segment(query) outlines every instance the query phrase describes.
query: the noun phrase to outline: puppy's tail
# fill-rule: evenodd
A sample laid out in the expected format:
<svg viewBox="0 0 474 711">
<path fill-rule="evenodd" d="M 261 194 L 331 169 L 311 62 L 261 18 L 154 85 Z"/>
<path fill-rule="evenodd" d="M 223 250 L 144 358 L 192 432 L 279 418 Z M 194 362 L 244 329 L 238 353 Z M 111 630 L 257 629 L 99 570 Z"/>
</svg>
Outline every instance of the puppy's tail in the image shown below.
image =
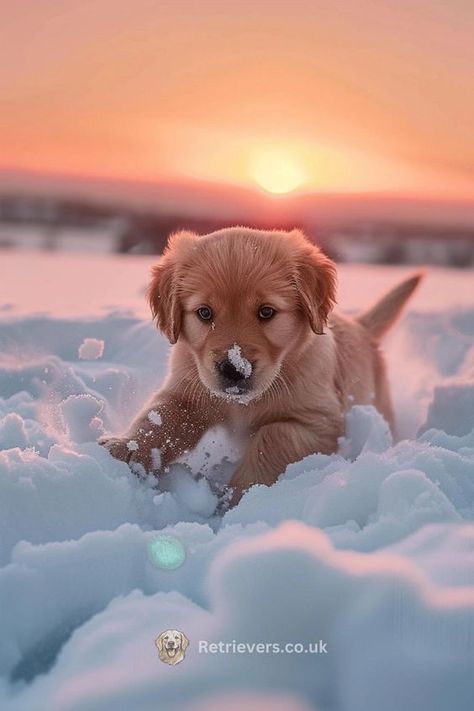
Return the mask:
<svg viewBox="0 0 474 711">
<path fill-rule="evenodd" d="M 368 310 L 363 313 L 356 319 L 362 326 L 366 328 L 374 339 L 379 340 L 392 326 L 400 315 L 405 304 L 417 287 L 424 275 L 424 272 L 418 272 L 387 293 L 384 297 Z"/>
</svg>

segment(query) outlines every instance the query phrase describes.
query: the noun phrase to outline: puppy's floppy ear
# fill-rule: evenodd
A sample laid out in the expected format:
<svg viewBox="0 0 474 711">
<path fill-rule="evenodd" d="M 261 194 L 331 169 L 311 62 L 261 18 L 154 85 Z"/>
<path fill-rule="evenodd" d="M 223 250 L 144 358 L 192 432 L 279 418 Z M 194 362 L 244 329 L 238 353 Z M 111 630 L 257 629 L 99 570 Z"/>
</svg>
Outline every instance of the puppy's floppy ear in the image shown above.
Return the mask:
<svg viewBox="0 0 474 711">
<path fill-rule="evenodd" d="M 186 650 L 189 645 L 189 641 L 186 636 L 182 633 L 180 633 L 181 641 L 181 648 L 183 652 Z"/>
<path fill-rule="evenodd" d="M 155 639 L 155 644 L 159 652 L 162 653 L 164 645 L 164 643 L 163 638 L 164 634 L 163 632 L 160 636 Z"/>
<path fill-rule="evenodd" d="M 317 334 L 322 334 L 330 313 L 334 306 L 336 300 L 337 272 L 335 263 L 330 259 L 317 247 L 313 245 L 303 238 L 305 243 L 297 259 L 296 282 L 302 308 L 309 321 L 312 330 Z"/>
<path fill-rule="evenodd" d="M 176 343 L 180 334 L 182 311 L 179 296 L 179 269 L 180 261 L 186 249 L 196 239 L 196 235 L 184 231 L 173 234 L 169 239 L 168 244 L 160 260 L 152 268 L 152 276 L 148 291 L 148 297 L 153 317 L 157 322 L 158 326 L 172 344 Z"/>
</svg>

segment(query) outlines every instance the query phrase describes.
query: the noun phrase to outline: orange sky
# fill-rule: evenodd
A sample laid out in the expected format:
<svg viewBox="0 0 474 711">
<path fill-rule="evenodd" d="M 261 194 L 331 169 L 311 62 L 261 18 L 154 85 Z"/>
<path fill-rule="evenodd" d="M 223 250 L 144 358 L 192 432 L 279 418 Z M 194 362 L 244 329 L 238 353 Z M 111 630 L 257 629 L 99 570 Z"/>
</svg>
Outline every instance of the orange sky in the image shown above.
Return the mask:
<svg viewBox="0 0 474 711">
<path fill-rule="evenodd" d="M 392 190 L 422 194 L 474 196 L 474 4 L 469 0 L 389 0 L 297 0 L 290 2 L 119 0 L 17 0 L 0 10 L 0 166 L 143 179 L 193 177 L 206 180 L 252 184 L 268 181 L 278 165 L 304 187 L 325 191 Z"/>
</svg>

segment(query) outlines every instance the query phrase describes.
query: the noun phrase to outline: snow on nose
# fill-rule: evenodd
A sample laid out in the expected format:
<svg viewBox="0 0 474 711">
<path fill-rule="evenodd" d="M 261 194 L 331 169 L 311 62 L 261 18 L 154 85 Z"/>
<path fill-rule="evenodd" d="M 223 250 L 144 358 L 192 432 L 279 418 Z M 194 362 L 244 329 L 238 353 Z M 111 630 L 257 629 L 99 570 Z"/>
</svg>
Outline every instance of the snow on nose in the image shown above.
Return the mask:
<svg viewBox="0 0 474 711">
<path fill-rule="evenodd" d="M 241 348 L 238 344 L 234 343 L 232 347 L 228 349 L 227 354 L 228 359 L 233 366 L 244 378 L 249 378 L 252 373 L 252 365 L 249 360 L 242 356 L 241 352 Z"/>
</svg>

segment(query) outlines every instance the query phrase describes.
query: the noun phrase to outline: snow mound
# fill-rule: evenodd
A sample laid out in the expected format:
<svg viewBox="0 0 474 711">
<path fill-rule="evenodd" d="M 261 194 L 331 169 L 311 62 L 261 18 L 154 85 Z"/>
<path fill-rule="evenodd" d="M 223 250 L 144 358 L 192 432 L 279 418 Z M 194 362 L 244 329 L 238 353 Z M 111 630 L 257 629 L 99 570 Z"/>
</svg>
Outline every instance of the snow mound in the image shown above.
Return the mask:
<svg viewBox="0 0 474 711">
<path fill-rule="evenodd" d="M 467 435 L 474 427 L 474 382 L 464 382 L 451 383 L 437 386 L 434 390 L 433 399 L 429 406 L 426 421 L 422 428 L 422 432 L 432 428 L 441 429 L 449 434 L 460 435 Z"/>
<path fill-rule="evenodd" d="M 147 321 L 119 312 L 73 319 L 3 313 L 0 325 L 0 608 L 2 612 L 0 656 L 0 707 L 6 711 L 144 711 L 162 708 L 179 711 L 251 709 L 282 711 L 371 711 L 427 708 L 433 711 L 470 711 L 474 694 L 474 424 L 473 420 L 474 308 L 410 313 L 386 343 L 399 427 L 405 438 L 393 441 L 385 422 L 372 407 L 354 407 L 347 415 L 346 432 L 335 455 L 314 454 L 290 465 L 273 487 L 254 486 L 235 508 L 222 515 L 220 503 L 238 454 L 218 429 L 209 432 L 193 454 L 170 467 L 158 484 L 153 477 L 140 479 L 95 442 L 100 433 L 121 433 L 166 375 L 168 346 Z M 327 653 L 199 653 L 199 641 L 327 645 Z M 185 546 L 185 562 L 173 571 L 156 568 L 147 551 L 158 531 L 178 539 Z M 174 669 L 158 660 L 154 639 L 167 628 L 182 630 L 191 641 L 184 660 Z M 92 339 L 103 344 L 98 358 L 78 360 L 77 345 Z M 150 422 L 160 427 L 160 413 L 150 410 Z M 242 358 L 236 345 L 232 357 Z"/>
<path fill-rule="evenodd" d="M 410 558 L 402 555 L 394 548 L 369 555 L 334 549 L 325 533 L 297 522 L 288 522 L 271 531 L 236 536 L 223 529 L 215 537 L 197 536 L 190 561 L 177 571 L 161 574 L 149 566 L 143 553 L 146 535 L 136 527 L 126 526 L 111 534 L 95 532 L 78 541 L 38 549 L 23 543 L 17 550 L 10 569 L 10 583 L 24 592 L 13 602 L 6 630 L 4 667 L 14 665 L 16 679 L 41 652 L 51 654 L 51 646 L 64 642 L 53 667 L 19 692 L 16 699 L 24 708 L 99 709 L 117 708 L 154 709 L 158 697 L 163 708 L 182 709 L 197 699 L 203 708 L 210 687 L 216 693 L 258 691 L 268 707 L 276 688 L 289 696 L 304 699 L 310 708 L 374 709 L 418 709 L 420 697 L 429 709 L 470 710 L 474 688 L 472 672 L 472 642 L 474 630 L 474 588 L 437 585 L 419 568 L 427 557 L 436 558 L 436 567 L 450 564 L 458 575 L 471 561 L 474 532 L 471 526 L 437 553 L 438 538 L 452 534 L 450 526 L 433 527 L 409 538 Z M 198 641 L 253 641 L 281 645 L 297 642 L 307 648 L 317 640 L 320 653 L 200 654 Z M 153 639 L 170 626 L 184 631 L 191 643 L 176 675 L 158 660 Z M 66 608 L 58 613 L 56 597 L 42 597 L 46 606 L 39 620 L 28 603 L 56 587 L 66 593 Z M 29 657 L 16 661 L 23 645 L 29 646 Z M 190 580 L 191 571 L 199 571 L 197 587 Z M 94 586 L 85 584 L 85 577 L 94 578 Z M 204 572 L 196 563 L 206 561 Z"/>
<path fill-rule="evenodd" d="M 354 460 L 364 451 L 382 452 L 392 444 L 392 435 L 388 425 L 380 414 L 371 406 L 353 406 L 346 416 L 346 427 L 345 436 L 339 439 L 339 452 L 346 458 Z"/>
</svg>

